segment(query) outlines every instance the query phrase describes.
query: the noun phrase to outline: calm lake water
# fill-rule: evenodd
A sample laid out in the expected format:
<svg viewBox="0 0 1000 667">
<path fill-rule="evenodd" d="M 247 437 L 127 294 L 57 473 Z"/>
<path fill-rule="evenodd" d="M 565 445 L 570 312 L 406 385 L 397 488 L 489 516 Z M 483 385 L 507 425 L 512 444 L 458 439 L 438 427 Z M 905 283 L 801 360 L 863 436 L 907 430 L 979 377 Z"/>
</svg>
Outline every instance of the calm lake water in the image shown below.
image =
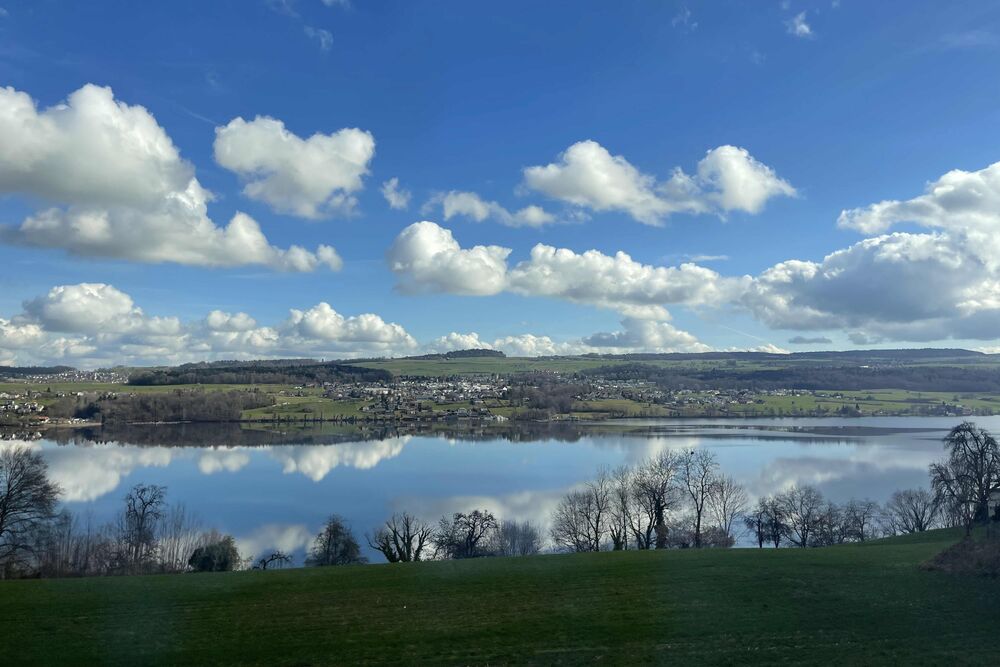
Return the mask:
<svg viewBox="0 0 1000 667">
<path fill-rule="evenodd" d="M 156 427 L 122 433 L 49 434 L 52 439 L 30 441 L 49 461 L 51 476 L 62 486 L 67 507 L 102 523 L 118 510 L 127 488 L 138 483 L 166 485 L 170 503 L 182 503 L 206 525 L 236 536 L 243 552 L 259 554 L 277 548 L 296 553 L 300 563 L 303 550 L 329 513 L 338 513 L 349 520 L 359 538 L 395 511 L 406 510 L 431 520 L 451 512 L 484 507 L 505 518 L 531 519 L 545 526 L 552 507 L 568 489 L 592 477 L 600 467 L 636 463 L 662 450 L 706 449 L 715 453 L 723 471 L 743 482 L 753 496 L 768 494 L 795 484 L 813 484 L 835 502 L 863 496 L 882 502 L 896 489 L 927 485 L 927 465 L 942 456 L 941 437 L 961 420 L 954 418 L 766 419 L 762 420 L 680 420 L 624 421 L 594 426 L 546 427 L 411 434 L 339 430 L 272 433 L 213 427 Z M 1000 416 L 975 419 L 988 430 L 1000 431 Z"/>
</svg>

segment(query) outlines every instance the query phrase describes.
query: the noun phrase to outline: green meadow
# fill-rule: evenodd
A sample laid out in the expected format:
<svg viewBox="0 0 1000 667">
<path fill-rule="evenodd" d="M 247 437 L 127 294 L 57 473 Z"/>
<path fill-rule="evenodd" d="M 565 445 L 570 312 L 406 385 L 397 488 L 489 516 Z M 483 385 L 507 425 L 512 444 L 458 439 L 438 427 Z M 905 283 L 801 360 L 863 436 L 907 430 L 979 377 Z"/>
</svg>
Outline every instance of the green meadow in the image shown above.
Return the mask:
<svg viewBox="0 0 1000 667">
<path fill-rule="evenodd" d="M 1000 651 L 1000 581 L 922 571 L 918 565 L 958 539 L 956 531 L 936 531 L 864 544 L 814 549 L 640 551 L 253 572 L 0 582 L 0 661 L 4 664 L 244 664 L 267 665 L 346 664 L 766 664 L 785 663 L 868 664 L 992 664 Z"/>
</svg>

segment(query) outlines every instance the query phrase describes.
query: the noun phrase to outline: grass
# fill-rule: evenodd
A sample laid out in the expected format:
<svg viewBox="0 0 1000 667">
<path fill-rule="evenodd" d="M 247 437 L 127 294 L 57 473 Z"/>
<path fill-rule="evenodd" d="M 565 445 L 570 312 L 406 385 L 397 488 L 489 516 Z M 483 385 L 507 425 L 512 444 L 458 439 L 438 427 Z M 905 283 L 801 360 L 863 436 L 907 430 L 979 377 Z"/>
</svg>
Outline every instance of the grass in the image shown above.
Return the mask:
<svg viewBox="0 0 1000 667">
<path fill-rule="evenodd" d="M 955 541 L 956 532 L 938 532 L 865 545 L 816 549 L 632 552 L 241 573 L 3 582 L 0 591 L 0 654 L 7 664 L 262 664 L 517 664 L 639 663 L 712 664 L 796 662 L 854 664 L 991 663 L 1000 649 L 1000 581 L 919 571 L 918 564 Z"/>
</svg>

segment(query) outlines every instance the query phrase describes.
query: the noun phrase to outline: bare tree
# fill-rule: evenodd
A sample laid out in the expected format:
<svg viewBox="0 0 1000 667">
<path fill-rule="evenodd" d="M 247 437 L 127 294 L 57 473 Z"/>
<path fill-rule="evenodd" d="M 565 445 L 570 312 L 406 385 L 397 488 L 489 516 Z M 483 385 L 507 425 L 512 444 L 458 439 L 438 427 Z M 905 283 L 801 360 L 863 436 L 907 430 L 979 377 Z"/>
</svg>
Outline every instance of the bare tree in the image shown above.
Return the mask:
<svg viewBox="0 0 1000 667">
<path fill-rule="evenodd" d="M 628 466 L 620 466 L 610 473 L 610 495 L 611 501 L 609 525 L 609 533 L 613 550 L 627 550 L 632 539 L 632 527 L 638 518 L 636 514 L 641 510 L 636 506 L 634 490 L 634 473 Z"/>
<path fill-rule="evenodd" d="M 43 522 L 53 516 L 60 491 L 59 487 L 47 478 L 47 464 L 41 454 L 24 447 L 15 447 L 0 452 L 0 578 L 5 577 L 8 570 L 20 565 L 30 552 L 32 534 Z"/>
<path fill-rule="evenodd" d="M 288 564 L 290 564 L 292 560 L 291 556 L 279 550 L 258 559 L 254 565 L 254 569 L 265 570 L 272 568 L 281 568 Z"/>
<path fill-rule="evenodd" d="M 894 492 L 886 505 L 886 515 L 890 530 L 895 534 L 921 532 L 926 531 L 933 526 L 939 511 L 939 504 L 936 496 L 926 489 L 909 489 Z"/>
<path fill-rule="evenodd" d="M 815 525 L 812 531 L 809 546 L 827 546 L 846 543 L 850 537 L 850 532 L 845 517 L 844 509 L 830 501 L 821 504 Z"/>
<path fill-rule="evenodd" d="M 738 524 L 738 520 L 746 511 L 748 504 L 748 498 L 745 488 L 730 476 L 718 476 L 712 486 L 708 500 L 709 506 L 717 526 L 727 535 L 735 539 L 734 529 Z"/>
<path fill-rule="evenodd" d="M 760 498 L 754 507 L 743 515 L 743 522 L 747 529 L 753 536 L 758 545 L 761 550 L 768 539 L 768 509 L 766 499 Z"/>
<path fill-rule="evenodd" d="M 948 456 L 947 460 L 930 465 L 931 485 L 939 501 L 947 504 L 949 509 L 962 519 L 968 535 L 976 521 L 988 521 L 990 498 L 1000 490 L 1000 449 L 996 440 L 986 431 L 969 422 L 964 422 L 954 428 L 944 440 Z"/>
<path fill-rule="evenodd" d="M 819 491 L 810 486 L 792 487 L 775 499 L 783 517 L 784 534 L 790 542 L 799 547 L 805 547 L 810 546 L 813 533 L 818 529 L 823 518 L 823 499 Z"/>
<path fill-rule="evenodd" d="M 366 537 L 369 546 L 383 554 L 389 563 L 420 561 L 424 550 L 428 547 L 434 531 L 433 527 L 405 512 L 401 514 L 394 514 L 383 525 Z"/>
<path fill-rule="evenodd" d="M 557 506 L 552 520 L 551 537 L 558 548 L 578 552 L 599 552 L 607 536 L 607 525 L 608 519 L 607 510 L 608 498 L 595 495 L 593 487 L 589 486 L 584 489 L 575 490 L 566 494 Z"/>
<path fill-rule="evenodd" d="M 331 515 L 318 535 L 317 535 L 306 559 L 306 566 L 328 566 L 354 564 L 366 562 L 360 552 L 360 548 L 348 525 L 340 516 Z"/>
<path fill-rule="evenodd" d="M 159 555 L 160 567 L 169 572 L 183 572 L 187 568 L 189 559 L 196 549 L 221 541 L 223 536 L 213 531 L 203 532 L 199 520 L 187 511 L 183 504 L 167 507 L 158 529 Z"/>
<path fill-rule="evenodd" d="M 780 544 L 786 533 L 785 515 L 778 497 L 771 497 L 765 500 L 765 506 L 767 510 L 767 521 L 766 525 L 768 538 L 774 548 L 779 548 Z"/>
<path fill-rule="evenodd" d="M 636 533 L 640 548 L 650 548 L 650 533 L 655 534 L 655 548 L 660 549 L 667 547 L 667 515 L 679 504 L 676 483 L 679 462 L 677 456 L 671 452 L 662 452 L 648 460 L 637 469 L 635 480 L 635 492 L 639 505 L 649 518 L 645 535 Z"/>
<path fill-rule="evenodd" d="M 468 513 L 454 513 L 452 518 L 442 517 L 439 523 L 439 527 L 433 538 L 437 553 L 440 557 L 457 559 L 483 557 L 491 555 L 488 549 L 491 535 L 497 529 L 498 523 L 491 511 L 478 509 Z"/>
<path fill-rule="evenodd" d="M 503 520 L 499 524 L 498 529 L 494 531 L 491 551 L 498 556 L 526 556 L 540 553 L 542 546 L 542 537 L 540 529 L 528 521 Z"/>
<path fill-rule="evenodd" d="M 678 478 L 680 486 L 686 494 L 693 512 L 693 546 L 699 549 L 702 545 L 702 525 L 707 504 L 713 488 L 716 482 L 715 477 L 718 466 L 715 456 L 710 452 L 702 450 L 688 451 L 680 457 L 678 468 Z"/>
<path fill-rule="evenodd" d="M 851 499 L 843 509 L 843 519 L 845 528 L 850 539 L 863 542 L 878 536 L 879 532 L 879 520 L 882 515 L 882 509 L 878 503 L 869 499 Z"/>
<path fill-rule="evenodd" d="M 118 521 L 118 531 L 121 565 L 129 572 L 145 571 L 158 560 L 158 523 L 164 516 L 166 487 L 140 484 L 134 486 L 124 498 L 125 508 Z"/>
</svg>

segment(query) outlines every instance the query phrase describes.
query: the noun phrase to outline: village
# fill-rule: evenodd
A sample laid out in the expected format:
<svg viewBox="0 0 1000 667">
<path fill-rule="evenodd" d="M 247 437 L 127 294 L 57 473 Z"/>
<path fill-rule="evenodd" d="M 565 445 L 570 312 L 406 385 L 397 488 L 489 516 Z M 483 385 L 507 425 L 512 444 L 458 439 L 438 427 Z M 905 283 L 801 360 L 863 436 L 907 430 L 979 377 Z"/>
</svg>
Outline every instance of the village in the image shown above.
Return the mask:
<svg viewBox="0 0 1000 667">
<path fill-rule="evenodd" d="M 261 388 L 239 385 L 227 391 L 265 393 L 273 403 L 244 411 L 240 421 L 265 422 L 291 421 L 388 422 L 533 420 L 538 421 L 592 420 L 632 417 L 737 417 L 848 416 L 910 414 L 956 416 L 994 413 L 990 397 L 966 401 L 959 396 L 933 396 L 910 392 L 846 392 L 796 389 L 688 389 L 666 388 L 648 379 L 613 379 L 600 376 L 549 372 L 529 375 L 475 374 L 444 376 L 398 376 L 390 380 L 317 382 Z M 0 395 L 0 425 L 72 425 L 88 421 L 66 409 L 69 405 L 154 394 L 201 391 L 202 385 L 135 387 L 126 384 L 127 377 L 113 370 L 26 377 L 3 385 Z M 226 390 L 222 384 L 204 390 Z"/>
</svg>

